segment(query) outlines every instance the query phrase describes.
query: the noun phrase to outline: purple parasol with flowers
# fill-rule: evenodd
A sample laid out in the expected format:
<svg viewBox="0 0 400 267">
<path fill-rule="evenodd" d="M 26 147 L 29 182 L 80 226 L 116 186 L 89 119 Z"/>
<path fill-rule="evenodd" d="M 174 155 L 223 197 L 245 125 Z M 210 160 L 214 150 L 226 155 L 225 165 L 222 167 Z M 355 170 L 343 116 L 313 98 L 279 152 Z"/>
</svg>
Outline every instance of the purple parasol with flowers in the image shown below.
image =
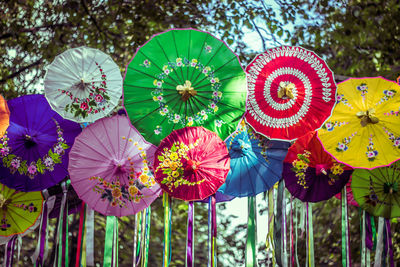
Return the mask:
<svg viewBox="0 0 400 267">
<path fill-rule="evenodd" d="M 81 131 L 79 124 L 64 119 L 54 111 L 52 109 L 43 95 L 27 95 L 7 101 L 10 111 L 10 125 L 4 135 L 0 140 L 0 182 L 11 188 L 21 191 L 39 191 L 50 187 L 58 183 L 68 175 L 67 167 L 68 165 L 68 152 L 73 143 L 75 138 Z"/>
</svg>

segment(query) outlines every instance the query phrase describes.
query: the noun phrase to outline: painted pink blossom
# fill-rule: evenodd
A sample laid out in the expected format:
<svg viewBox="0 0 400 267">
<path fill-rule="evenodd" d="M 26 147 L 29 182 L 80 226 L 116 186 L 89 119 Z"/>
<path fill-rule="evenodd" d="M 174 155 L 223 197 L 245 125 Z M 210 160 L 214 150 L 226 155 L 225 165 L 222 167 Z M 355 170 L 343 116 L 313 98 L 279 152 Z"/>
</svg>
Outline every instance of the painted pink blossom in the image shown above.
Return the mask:
<svg viewBox="0 0 400 267">
<path fill-rule="evenodd" d="M 101 102 L 103 100 L 103 96 L 101 95 L 96 95 L 95 98 L 96 103 L 97 102 Z"/>
<path fill-rule="evenodd" d="M 64 152 L 64 149 L 63 148 L 59 143 L 56 147 L 55 145 L 54 151 L 55 153 L 60 154 Z"/>
<path fill-rule="evenodd" d="M 36 166 L 34 165 L 30 165 L 27 170 L 28 170 L 28 173 L 31 174 L 35 174 L 37 170 Z"/>
<path fill-rule="evenodd" d="M 88 104 L 86 102 L 82 102 L 84 103 L 81 103 L 80 107 L 83 111 L 84 110 L 88 109 Z"/>
</svg>

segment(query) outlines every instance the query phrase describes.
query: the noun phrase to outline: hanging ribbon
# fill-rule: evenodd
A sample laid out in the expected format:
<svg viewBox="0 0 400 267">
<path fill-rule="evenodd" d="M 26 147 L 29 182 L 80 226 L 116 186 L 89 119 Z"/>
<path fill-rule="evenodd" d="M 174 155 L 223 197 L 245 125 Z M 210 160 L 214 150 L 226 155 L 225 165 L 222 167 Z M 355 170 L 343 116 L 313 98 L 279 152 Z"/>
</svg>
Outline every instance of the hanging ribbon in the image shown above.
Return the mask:
<svg viewBox="0 0 400 267">
<path fill-rule="evenodd" d="M 194 255 L 194 248 L 193 244 L 194 238 L 194 231 L 193 227 L 194 215 L 194 210 L 193 201 L 189 201 L 188 204 L 188 212 L 187 231 L 186 250 L 186 267 L 194 267 L 194 263 L 193 259 Z"/>
<path fill-rule="evenodd" d="M 133 267 L 136 267 L 136 263 L 137 249 L 137 243 L 138 227 L 138 214 L 135 214 L 134 231 L 133 249 Z"/>
<path fill-rule="evenodd" d="M 348 212 L 347 197 L 342 197 L 341 200 L 341 216 L 342 236 L 342 265 L 345 267 L 351 266 L 350 255 L 349 242 L 349 238 L 348 217 Z M 342 196 L 346 196 L 346 188 L 343 188 L 341 192 Z"/>
<path fill-rule="evenodd" d="M 54 206 L 55 201 L 57 196 L 49 196 L 48 190 L 46 189 L 41 192 L 44 198 L 42 209 L 43 210 L 40 221 L 39 233 L 37 246 L 34 253 L 31 257 L 33 264 L 37 267 L 43 266 L 48 254 L 48 230 L 47 226 L 49 219 L 49 215 Z"/>
<path fill-rule="evenodd" d="M 145 238 L 146 216 L 146 212 L 144 209 L 141 213 L 141 222 L 140 243 L 140 249 L 138 259 L 142 260 L 141 261 L 141 266 L 143 267 L 145 250 Z"/>
<path fill-rule="evenodd" d="M 17 235 L 13 235 L 10 240 L 6 243 L 5 247 L 4 260 L 4 267 L 11 267 L 13 266 L 13 262 L 15 245 L 17 238 L 18 238 Z"/>
<path fill-rule="evenodd" d="M 248 218 L 247 233 L 246 254 L 246 267 L 255 266 L 257 266 L 256 251 L 256 204 L 255 197 L 251 196 L 249 197 L 248 198 Z"/>
<path fill-rule="evenodd" d="M 85 236 L 86 238 L 86 265 L 89 266 L 94 266 L 94 210 L 87 206 L 86 207 L 86 219 L 85 223 L 86 227 L 86 232 Z"/>
<path fill-rule="evenodd" d="M 275 252 L 275 256 L 276 262 L 279 266 L 283 266 L 283 260 L 282 262 L 283 256 L 283 242 L 283 235 L 282 231 L 284 230 L 283 222 L 283 218 L 284 214 L 282 205 L 283 203 L 284 189 L 284 185 L 281 180 L 278 185 L 278 189 L 276 201 L 277 204 L 276 209 L 276 214 L 274 220 L 274 236 Z"/>
<path fill-rule="evenodd" d="M 150 233 L 151 217 L 151 207 L 150 205 L 147 209 L 146 207 L 146 222 L 145 235 L 145 239 L 144 244 L 145 242 L 144 258 L 143 262 L 144 262 L 143 266 L 146 267 L 147 267 L 148 263 L 149 242 Z"/>
<path fill-rule="evenodd" d="M 376 248 L 375 256 L 374 267 L 379 267 L 381 266 L 381 262 L 383 250 L 383 233 L 384 219 L 383 217 L 379 217 L 378 222 L 378 228 L 377 239 L 378 237 Z"/>
<path fill-rule="evenodd" d="M 375 250 L 376 246 L 377 239 L 376 236 L 376 230 L 374 218 L 375 217 L 371 216 L 367 211 L 366 214 L 366 221 L 367 225 L 366 234 L 366 246 L 371 250 Z"/>
<path fill-rule="evenodd" d="M 211 251 L 212 255 L 211 260 L 211 265 L 212 267 L 216 267 L 217 265 L 217 261 L 216 244 L 217 230 L 216 211 L 216 200 L 215 195 L 212 195 L 211 198 L 211 238 Z"/>
<path fill-rule="evenodd" d="M 275 220 L 274 211 L 274 200 L 275 202 L 274 194 L 277 184 L 275 184 L 268 192 L 268 218 L 267 225 L 268 231 L 266 241 L 266 247 L 268 258 L 272 258 L 272 266 L 275 266 L 275 251 L 274 246 L 275 248 L 274 241 L 274 224 Z"/>
<path fill-rule="evenodd" d="M 291 196 L 290 199 L 290 247 L 290 254 L 289 252 L 290 260 L 290 267 L 295 266 L 295 262 L 294 245 L 294 215 L 293 196 Z"/>
<path fill-rule="evenodd" d="M 116 217 L 114 216 L 107 216 L 106 225 L 105 241 L 104 252 L 103 267 L 118 267 L 118 221 Z"/>
<path fill-rule="evenodd" d="M 389 261 L 390 267 L 394 267 L 394 261 L 393 248 L 392 239 L 391 230 L 390 221 L 389 219 L 385 219 L 386 232 L 387 242 L 388 253 L 387 254 L 389 258 Z"/>
<path fill-rule="evenodd" d="M 208 249 L 208 260 L 207 267 L 211 267 L 211 257 L 212 259 L 211 246 L 212 246 L 211 243 L 212 238 L 211 233 L 211 209 L 212 201 L 211 197 L 209 197 L 208 204 L 208 239 L 207 243 Z"/>
<path fill-rule="evenodd" d="M 84 244 L 84 234 L 85 224 L 84 226 L 85 220 L 85 214 L 86 216 L 85 209 L 85 204 L 82 200 L 80 212 L 79 228 L 78 232 L 77 249 L 76 256 L 75 267 L 79 267 L 81 266 L 82 256 L 82 251 Z"/>
<path fill-rule="evenodd" d="M 282 185 L 283 189 L 282 196 L 282 233 L 281 231 L 282 237 L 282 260 L 283 266 L 287 266 L 288 265 L 287 256 L 287 228 L 286 203 L 286 198 L 285 189 L 284 184 L 285 186 L 284 180 L 281 180 Z"/>
<path fill-rule="evenodd" d="M 366 229 L 365 214 L 365 210 L 363 210 L 360 208 L 359 207 L 360 223 L 361 241 L 360 251 L 361 259 L 361 267 L 365 267 L 366 265 L 366 246 L 365 242 L 366 238 Z"/>
<path fill-rule="evenodd" d="M 301 224 L 299 223 L 298 212 L 299 214 L 298 210 L 297 201 L 295 198 L 295 205 L 296 209 L 295 216 L 295 245 L 296 263 L 297 265 L 295 266 L 300 266 L 298 256 L 297 242 L 298 238 L 298 224 Z M 304 207 L 302 204 L 300 211 L 300 212 L 304 211 L 303 207 Z M 300 214 L 303 215 L 303 213 Z"/>
<path fill-rule="evenodd" d="M 170 262 L 171 252 L 170 248 L 171 242 L 171 221 L 172 211 L 170 205 L 171 207 L 171 199 L 169 195 L 165 192 L 163 194 L 164 218 L 164 242 L 163 263 L 163 267 L 168 267 Z"/>
<path fill-rule="evenodd" d="M 68 207 L 67 198 L 68 188 L 70 184 L 70 180 L 61 182 L 61 186 L 63 194 L 61 202 L 60 211 L 58 222 L 56 238 L 55 255 L 55 259 L 53 265 L 54 267 L 58 266 L 59 267 L 64 267 L 68 266 Z"/>
<path fill-rule="evenodd" d="M 307 245 L 308 249 L 308 255 L 307 253 L 308 259 L 308 264 L 310 267 L 314 267 L 314 247 L 313 228 L 312 208 L 312 204 L 307 202 L 306 204 L 307 208 L 307 229 L 308 239 L 307 237 L 308 243 Z"/>
</svg>

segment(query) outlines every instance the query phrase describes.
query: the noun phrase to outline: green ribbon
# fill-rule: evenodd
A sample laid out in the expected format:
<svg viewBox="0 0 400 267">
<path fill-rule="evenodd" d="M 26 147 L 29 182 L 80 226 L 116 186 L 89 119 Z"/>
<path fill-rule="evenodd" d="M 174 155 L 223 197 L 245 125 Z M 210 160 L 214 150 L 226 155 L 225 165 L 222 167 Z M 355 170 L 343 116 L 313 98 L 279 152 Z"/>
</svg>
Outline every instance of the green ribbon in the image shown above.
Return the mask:
<svg viewBox="0 0 400 267">
<path fill-rule="evenodd" d="M 313 228 L 312 207 L 312 204 L 307 202 L 307 211 L 308 229 L 308 262 L 310 267 L 314 267 L 315 266 L 314 261 L 314 247 Z"/>
<path fill-rule="evenodd" d="M 376 247 L 375 258 L 374 267 L 379 267 L 381 266 L 381 262 L 383 250 L 383 235 L 384 219 L 383 217 L 379 217 L 378 222 L 378 231 L 377 235 L 378 239 Z"/>
<path fill-rule="evenodd" d="M 366 246 L 365 241 L 366 241 L 365 216 L 365 210 L 361 210 L 361 208 L 359 208 L 360 222 L 361 241 L 361 252 L 360 250 L 361 258 L 361 267 L 365 267 L 366 265 Z"/>
<path fill-rule="evenodd" d="M 148 263 L 149 242 L 150 231 L 151 219 L 151 206 L 149 206 L 146 210 L 146 223 L 145 246 L 144 263 L 144 267 L 147 267 Z"/>
<path fill-rule="evenodd" d="M 163 267 L 168 267 L 170 262 L 171 252 L 170 246 L 171 244 L 171 221 L 172 211 L 170 205 L 171 207 L 171 199 L 169 195 L 165 192 L 163 194 L 164 218 L 164 242 L 163 263 Z"/>
<path fill-rule="evenodd" d="M 246 267 L 250 267 L 257 266 L 256 251 L 256 202 L 255 197 L 251 196 L 249 197 L 248 198 L 248 217 L 247 234 L 246 255 Z"/>
<path fill-rule="evenodd" d="M 373 249 L 371 250 L 375 250 L 376 248 L 377 242 L 377 238 L 376 229 L 374 216 L 371 215 L 370 218 L 372 231 L 373 241 Z"/>
<path fill-rule="evenodd" d="M 278 187 L 278 189 L 276 201 L 276 214 L 274 220 L 274 233 L 275 253 L 275 257 L 277 265 L 282 266 L 283 266 L 282 259 L 283 250 L 282 247 L 283 246 L 282 239 L 283 236 L 282 231 L 282 227 L 284 230 L 283 223 L 283 214 L 282 209 L 284 186 L 283 182 L 279 182 Z"/>
<path fill-rule="evenodd" d="M 107 216 L 106 224 L 105 243 L 104 250 L 103 267 L 112 267 L 114 263 L 115 264 L 117 264 L 113 266 L 117 266 L 118 264 L 115 259 L 116 257 L 117 259 L 118 249 L 118 227 L 117 220 L 115 216 Z"/>
</svg>

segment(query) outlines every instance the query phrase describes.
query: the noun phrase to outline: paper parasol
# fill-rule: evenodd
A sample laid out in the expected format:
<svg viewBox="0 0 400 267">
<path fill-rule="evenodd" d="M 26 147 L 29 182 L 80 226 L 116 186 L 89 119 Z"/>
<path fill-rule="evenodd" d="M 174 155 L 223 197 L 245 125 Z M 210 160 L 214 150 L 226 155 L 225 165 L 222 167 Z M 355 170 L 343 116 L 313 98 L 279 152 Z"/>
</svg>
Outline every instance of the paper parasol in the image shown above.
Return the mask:
<svg viewBox="0 0 400 267">
<path fill-rule="evenodd" d="M 79 47 L 68 50 L 57 56 L 49 66 L 44 80 L 45 94 L 52 108 L 65 118 L 78 122 L 92 122 L 107 115 L 118 103 L 122 94 L 122 77 L 119 68 L 110 56 L 99 50 L 93 48 L 83 47 Z"/>
<path fill-rule="evenodd" d="M 141 132 L 146 139 L 156 145 L 172 131 L 187 126 L 202 126 L 217 133 L 222 140 L 235 130 L 245 110 L 246 90 L 246 76 L 236 55 L 221 41 L 208 33 L 192 29 L 173 29 L 154 36 L 144 45 L 138 49 L 134 57 L 127 67 L 124 83 L 124 104 L 132 124 Z"/>
<path fill-rule="evenodd" d="M 284 162 L 283 176 L 286 187 L 291 194 L 302 201 L 307 202 L 317 202 L 329 199 L 340 191 L 346 184 L 352 172 L 351 168 L 341 163 L 339 163 L 332 157 L 324 151 L 323 147 L 316 136 L 316 132 L 311 132 L 306 135 L 298 139 L 290 148 Z"/>
<path fill-rule="evenodd" d="M 224 183 L 229 170 L 230 158 L 225 143 L 214 133 L 202 127 L 185 127 L 174 131 L 162 141 L 156 152 L 154 164 L 155 178 L 163 190 L 167 192 L 170 196 L 187 201 L 202 200 L 215 193 L 220 186 Z"/>
<path fill-rule="evenodd" d="M 156 147 L 146 142 L 140 134 L 130 126 L 128 117 L 118 115 L 113 117 L 101 119 L 86 127 L 76 139 L 71 150 L 69 168 L 71 183 L 79 197 L 91 208 L 107 216 L 123 216 L 135 214 L 147 207 L 158 197 L 160 192 L 159 187 L 155 182 L 150 169 Z"/>
<path fill-rule="evenodd" d="M 10 112 L 8 108 L 7 103 L 4 98 L 0 95 L 0 136 L 1 138 L 4 134 L 6 130 L 9 125 L 9 122 Z"/>
<path fill-rule="evenodd" d="M 333 74 L 324 61 L 312 52 L 300 47 L 280 47 L 270 49 L 259 55 L 245 68 L 248 73 L 248 96 L 246 120 L 257 132 L 273 139 L 293 140 L 320 127 L 330 115 L 335 103 L 336 87 Z"/>
<path fill-rule="evenodd" d="M 400 165 L 398 161 L 387 167 L 381 167 L 370 170 L 362 169 L 357 169 L 353 172 L 351 188 L 355 199 L 362 209 L 376 216 L 388 218 L 400 217 Z"/>
<path fill-rule="evenodd" d="M 399 115 L 400 97 L 400 86 L 394 82 L 379 78 L 354 78 L 346 80 L 338 85 L 338 90 L 337 103 L 332 116 L 317 133 L 326 150 L 338 160 L 356 168 L 372 168 L 380 166 L 388 165 L 400 157 L 400 119 Z"/>
<path fill-rule="evenodd" d="M 82 131 L 79 124 L 64 119 L 54 111 L 51 108 L 43 95 L 26 95 L 8 101 L 8 105 L 11 113 L 10 120 L 10 124 L 4 136 L 0 140 L 0 181 L 9 187 L 22 191 L 39 191 L 50 187 L 56 184 L 65 178 L 68 174 L 67 170 L 69 149 L 72 145 L 76 136 Z"/>
<path fill-rule="evenodd" d="M 283 141 L 272 141 L 258 135 L 253 130 L 242 123 L 239 129 L 226 140 L 227 145 L 231 159 L 231 169 L 227 177 L 226 182 L 222 185 L 220 189 L 223 193 L 239 197 L 254 196 L 271 188 L 275 183 L 281 179 L 283 162 L 289 147 L 291 143 Z"/>
<path fill-rule="evenodd" d="M 40 192 L 22 192 L 9 188 L 3 184 L 0 184 L 1 191 L 0 192 L 0 218 L 1 222 L 0 227 L 0 236 L 7 236 L 21 234 L 34 225 L 41 213 L 42 209 L 43 198 Z"/>
</svg>

